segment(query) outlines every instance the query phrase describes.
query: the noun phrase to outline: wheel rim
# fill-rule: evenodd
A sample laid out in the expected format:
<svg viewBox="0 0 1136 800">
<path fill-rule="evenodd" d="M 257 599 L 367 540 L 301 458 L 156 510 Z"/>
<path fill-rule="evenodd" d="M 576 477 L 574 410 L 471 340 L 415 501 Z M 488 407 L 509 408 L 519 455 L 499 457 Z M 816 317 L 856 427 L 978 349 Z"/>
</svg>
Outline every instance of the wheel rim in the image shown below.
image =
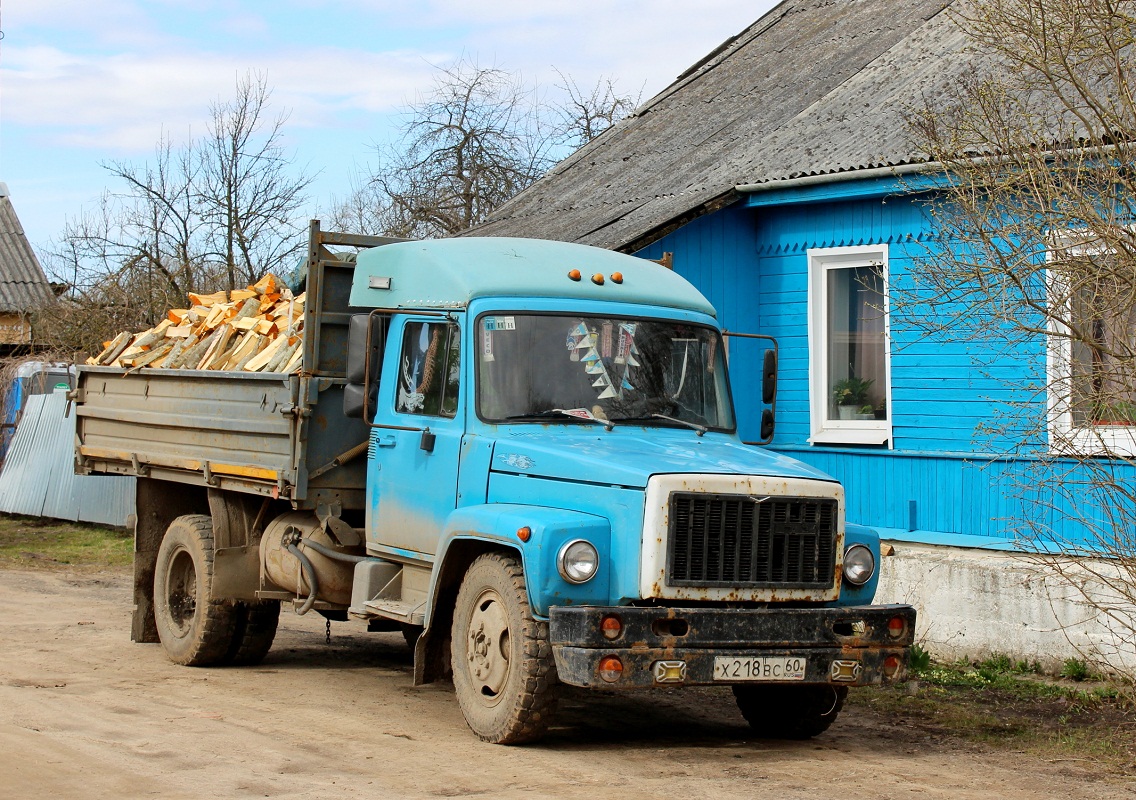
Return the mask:
<svg viewBox="0 0 1136 800">
<path fill-rule="evenodd" d="M 510 638 L 508 618 L 503 601 L 496 591 L 488 589 L 480 594 L 470 618 L 466 647 L 466 652 L 469 676 L 476 693 L 490 706 L 498 701 L 507 682 L 510 670 L 509 646 Z"/>
<path fill-rule="evenodd" d="M 197 581 L 196 571 L 192 556 L 188 551 L 181 549 L 171 558 L 167 571 L 167 582 L 166 602 L 168 609 L 168 617 L 177 635 L 181 637 L 189 634 L 196 611 Z"/>
</svg>

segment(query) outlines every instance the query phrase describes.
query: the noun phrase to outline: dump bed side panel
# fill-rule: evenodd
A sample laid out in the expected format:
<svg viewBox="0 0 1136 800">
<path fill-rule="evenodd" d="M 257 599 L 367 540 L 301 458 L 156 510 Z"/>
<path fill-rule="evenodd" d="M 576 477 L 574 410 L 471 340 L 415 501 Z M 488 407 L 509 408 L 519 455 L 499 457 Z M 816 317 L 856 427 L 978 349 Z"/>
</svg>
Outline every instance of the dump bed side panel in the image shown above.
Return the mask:
<svg viewBox="0 0 1136 800">
<path fill-rule="evenodd" d="M 83 367 L 80 371 L 77 404 L 78 466 L 80 471 L 144 476 L 291 499 L 298 507 L 313 507 L 319 503 L 339 503 L 344 508 L 362 508 L 365 479 L 365 457 L 334 466 L 334 460 L 365 440 L 365 431 L 341 415 L 342 387 L 338 381 L 318 381 L 298 375 L 224 373 L 177 370 L 143 370 L 129 374 L 119 368 Z"/>
<path fill-rule="evenodd" d="M 296 432 L 294 414 L 300 378 L 292 375 L 239 374 L 174 370 L 144 370 L 131 375 L 118 368 L 85 367 L 80 370 L 77 411 L 80 466 L 86 471 L 143 474 L 188 482 L 247 489 L 251 482 L 261 492 L 296 484 L 297 471 L 293 454 Z"/>
</svg>

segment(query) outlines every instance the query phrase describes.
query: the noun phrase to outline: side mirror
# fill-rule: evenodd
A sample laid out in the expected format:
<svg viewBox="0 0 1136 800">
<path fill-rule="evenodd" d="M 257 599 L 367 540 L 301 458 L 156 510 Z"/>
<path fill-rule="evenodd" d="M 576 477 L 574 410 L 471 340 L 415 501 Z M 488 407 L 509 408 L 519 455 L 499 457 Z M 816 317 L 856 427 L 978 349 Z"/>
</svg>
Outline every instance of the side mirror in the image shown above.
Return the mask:
<svg viewBox="0 0 1136 800">
<path fill-rule="evenodd" d="M 772 405 L 776 396 L 777 368 L 777 351 L 770 349 L 765 351 L 763 363 L 762 394 L 762 402 L 766 405 Z M 765 433 L 762 433 L 762 438 L 766 438 Z M 763 420 L 762 428 L 764 432 L 764 420 Z"/>
<path fill-rule="evenodd" d="M 723 337 L 737 337 L 741 339 L 764 340 L 770 344 L 763 354 L 761 377 L 761 406 L 769 406 L 761 410 L 759 427 L 760 437 L 759 441 L 744 441 L 745 444 L 758 445 L 768 444 L 773 440 L 775 426 L 778 359 L 778 344 L 774 337 L 766 335 L 723 331 Z"/>
<path fill-rule="evenodd" d="M 371 340 L 373 336 L 370 314 L 354 314 L 349 318 L 348 327 L 347 379 L 350 384 L 364 384 L 368 374 L 376 378 L 381 351 L 373 347 Z"/>
<path fill-rule="evenodd" d="M 385 332 L 384 319 L 371 314 L 353 314 L 348 321 L 347 384 L 344 388 L 344 416 L 364 419 L 369 423 L 374 412 L 381 366 Z"/>
<path fill-rule="evenodd" d="M 763 441 L 771 441 L 773 437 L 775 425 L 774 413 L 771 409 L 767 408 L 762 411 L 760 427 L 760 436 Z"/>
</svg>

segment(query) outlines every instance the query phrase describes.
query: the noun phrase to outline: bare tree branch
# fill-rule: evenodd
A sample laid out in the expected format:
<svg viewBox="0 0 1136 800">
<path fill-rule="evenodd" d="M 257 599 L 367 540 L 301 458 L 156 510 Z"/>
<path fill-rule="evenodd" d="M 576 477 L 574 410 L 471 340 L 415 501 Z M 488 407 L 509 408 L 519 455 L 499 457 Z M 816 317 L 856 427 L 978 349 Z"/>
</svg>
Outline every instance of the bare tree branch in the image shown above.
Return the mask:
<svg viewBox="0 0 1136 800">
<path fill-rule="evenodd" d="M 159 141 L 152 160 L 142 165 L 113 161 L 103 165 L 123 188 L 103 194 L 95 209 L 69 221 L 58 246 L 45 258 L 48 269 L 70 287 L 53 311 L 37 319 L 38 337 L 55 350 L 91 354 L 119 330 L 140 330 L 156 324 L 168 309 L 184 304 L 187 293 L 248 285 L 266 273 L 291 271 L 303 245 L 300 216 L 312 178 L 295 169 L 281 142 L 285 115 L 268 120 L 269 89 L 263 76 L 247 75 L 238 81 L 234 100 L 212 105 L 208 136 L 176 148 L 165 134 Z"/>
<path fill-rule="evenodd" d="M 930 161 L 942 163 L 943 190 L 932 195 L 926 208 L 936 228 L 936 242 L 923 251 L 908 286 L 897 286 L 892 300 L 896 323 L 943 342 L 974 341 L 976 351 L 997 346 L 1026 367 L 1025 378 L 1011 379 L 1002 415 L 986 427 L 1016 455 L 1025 455 L 1021 491 L 1039 513 L 1021 523 L 1020 535 L 1034 544 L 1045 567 L 1062 577 L 1114 631 L 1118 648 L 1085 654 L 1105 666 L 1122 670 L 1136 661 L 1136 499 L 1130 477 L 1136 464 L 1136 171 L 1132 167 L 1136 134 L 1136 4 L 1122 0 L 986 0 L 961 5 L 952 13 L 986 68 L 954 85 L 944 86 L 911 114 L 912 138 Z M 1068 553 L 1091 551 L 1101 560 L 1053 555 L 1054 541 Z M 1075 529 L 1083 534 L 1068 540 L 1061 531 Z"/>
<path fill-rule="evenodd" d="M 611 80 L 601 79 L 591 91 L 584 93 L 573 80 L 561 74 L 563 102 L 542 105 L 538 88 L 526 86 L 518 75 L 464 59 L 438 71 L 433 88 L 407 109 L 400 139 L 394 145 L 378 148 L 379 163 L 337 207 L 336 218 L 368 224 L 367 232 L 416 238 L 454 235 L 483 221 L 493 210 L 538 179 L 559 157 L 592 139 L 632 110 L 636 101 L 618 95 Z"/>
</svg>

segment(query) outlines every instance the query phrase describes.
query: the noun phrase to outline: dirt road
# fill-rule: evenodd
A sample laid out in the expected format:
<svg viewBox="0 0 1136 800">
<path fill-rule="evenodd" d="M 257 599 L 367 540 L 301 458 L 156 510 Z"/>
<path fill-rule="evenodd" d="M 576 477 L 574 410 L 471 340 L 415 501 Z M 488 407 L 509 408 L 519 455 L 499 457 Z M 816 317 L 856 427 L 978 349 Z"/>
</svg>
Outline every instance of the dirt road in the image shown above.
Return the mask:
<svg viewBox="0 0 1136 800">
<path fill-rule="evenodd" d="M 359 624 L 335 624 L 331 646 L 325 645 L 323 618 L 285 613 L 275 646 L 261 667 L 193 670 L 168 663 L 159 645 L 136 645 L 129 642 L 130 598 L 126 573 L 88 574 L 0 571 L 0 798 L 403 798 L 480 796 L 496 798 L 867 798 L 1136 799 L 1136 788 L 1094 775 L 1090 765 L 1071 761 L 1052 763 L 1009 751 L 987 751 L 934 739 L 916 728 L 893 729 L 880 719 L 846 713 L 828 733 L 808 743 L 753 740 L 727 692 L 693 691 L 625 696 L 568 695 L 557 727 L 541 745 L 507 749 L 481 743 L 466 728 L 448 685 L 412 688 L 410 655 L 399 634 L 366 634 Z"/>
</svg>

